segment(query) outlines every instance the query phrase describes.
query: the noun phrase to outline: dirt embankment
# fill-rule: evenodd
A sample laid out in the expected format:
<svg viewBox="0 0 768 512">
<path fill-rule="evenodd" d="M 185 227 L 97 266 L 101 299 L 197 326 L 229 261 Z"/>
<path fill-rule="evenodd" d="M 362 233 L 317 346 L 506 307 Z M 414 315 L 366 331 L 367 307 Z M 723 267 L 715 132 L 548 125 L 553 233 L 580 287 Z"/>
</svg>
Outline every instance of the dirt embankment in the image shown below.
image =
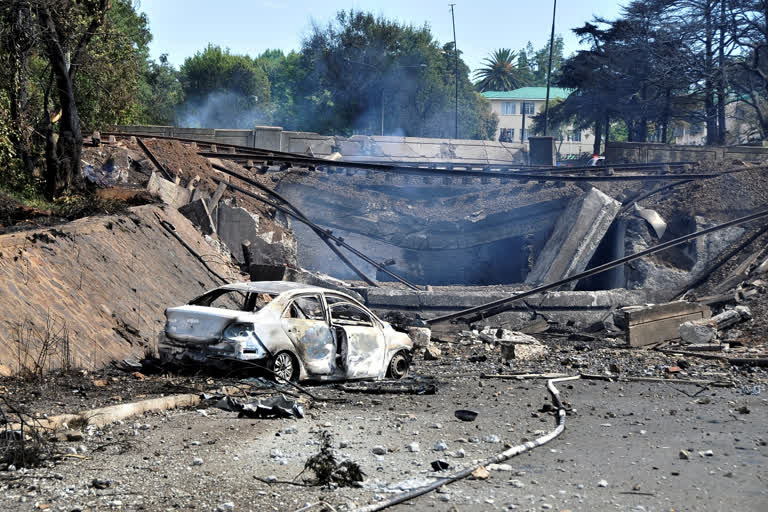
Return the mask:
<svg viewBox="0 0 768 512">
<path fill-rule="evenodd" d="M 0 371 L 4 374 L 26 368 L 72 366 L 92 367 L 101 365 L 115 358 L 142 355 L 164 324 L 163 312 L 166 307 L 184 302 L 206 290 L 222 284 L 182 244 L 162 227 L 160 220 L 170 222 L 183 240 L 205 258 L 207 263 L 221 275 L 236 277 L 236 271 L 203 237 L 185 217 L 170 208 L 149 205 L 131 208 L 127 215 L 85 218 L 53 228 L 0 235 L 0 294 L 3 298 L 3 314 L 0 323 Z"/>
</svg>

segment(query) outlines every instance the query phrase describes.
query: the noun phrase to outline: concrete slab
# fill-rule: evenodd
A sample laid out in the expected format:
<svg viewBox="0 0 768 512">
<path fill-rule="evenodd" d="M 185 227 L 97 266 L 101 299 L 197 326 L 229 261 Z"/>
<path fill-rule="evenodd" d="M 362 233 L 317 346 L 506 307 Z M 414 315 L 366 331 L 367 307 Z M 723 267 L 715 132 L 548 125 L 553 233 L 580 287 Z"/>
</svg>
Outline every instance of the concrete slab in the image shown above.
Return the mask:
<svg viewBox="0 0 768 512">
<path fill-rule="evenodd" d="M 679 327 L 683 322 L 707 319 L 712 315 L 709 307 L 700 303 L 679 302 L 663 303 L 640 308 L 628 308 L 624 312 L 624 319 L 628 329 L 627 340 L 630 346 L 643 346 L 680 338 Z"/>
<path fill-rule="evenodd" d="M 180 208 L 188 203 L 191 195 L 191 191 L 165 179 L 153 172 L 150 177 L 147 187 L 147 191 L 160 199 L 165 203 L 176 209 Z"/>
<path fill-rule="evenodd" d="M 572 199 L 564 212 L 558 220 L 546 244 L 537 258 L 532 270 L 526 279 L 526 283 L 532 284 L 553 282 L 583 272 L 619 211 L 622 204 L 593 187 L 582 196 Z M 578 282 L 563 285 L 565 289 L 573 290 Z"/>
<path fill-rule="evenodd" d="M 487 324 L 517 330 L 530 323 L 534 317 L 543 317 L 550 322 L 561 323 L 572 321 L 579 325 L 586 326 L 603 321 L 610 316 L 613 310 L 625 306 L 655 302 L 658 294 L 651 290 L 635 290 L 617 289 L 594 291 L 556 291 L 532 296 L 523 301 L 510 304 L 507 311 L 486 319 Z M 390 288 L 365 288 L 359 290 L 366 299 L 366 305 L 377 311 L 416 311 L 425 318 L 432 318 L 512 296 L 517 290 L 511 287 L 491 286 L 487 287 L 472 287 L 468 289 L 445 288 L 432 291 L 419 291 Z"/>
<path fill-rule="evenodd" d="M 215 226 L 205 201 L 204 199 L 199 199 L 179 208 L 179 212 L 192 222 L 196 226 L 198 227 L 203 234 L 210 235 L 216 232 Z"/>
<path fill-rule="evenodd" d="M 266 231 L 260 227 L 261 217 L 241 207 L 234 207 L 225 203 L 220 203 L 217 209 L 216 229 L 220 239 L 227 247 L 238 262 L 245 263 L 242 244 L 246 240 L 250 242 L 251 264 L 283 264 L 296 265 L 296 248 L 295 241 L 282 236 L 279 240 L 273 240 L 274 235 L 273 231 Z"/>
</svg>

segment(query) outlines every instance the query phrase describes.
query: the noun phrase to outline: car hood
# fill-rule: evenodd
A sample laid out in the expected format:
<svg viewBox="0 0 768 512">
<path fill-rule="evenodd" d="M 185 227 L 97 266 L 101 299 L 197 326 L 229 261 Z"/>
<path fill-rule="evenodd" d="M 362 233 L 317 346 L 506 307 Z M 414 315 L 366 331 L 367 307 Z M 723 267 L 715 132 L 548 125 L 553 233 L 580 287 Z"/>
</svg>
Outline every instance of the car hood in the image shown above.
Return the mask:
<svg viewBox="0 0 768 512">
<path fill-rule="evenodd" d="M 165 328 L 166 336 L 175 340 L 193 344 L 213 342 L 219 340 L 225 327 L 242 317 L 248 316 L 247 312 L 191 305 L 167 308 L 166 313 L 167 322 Z"/>
</svg>

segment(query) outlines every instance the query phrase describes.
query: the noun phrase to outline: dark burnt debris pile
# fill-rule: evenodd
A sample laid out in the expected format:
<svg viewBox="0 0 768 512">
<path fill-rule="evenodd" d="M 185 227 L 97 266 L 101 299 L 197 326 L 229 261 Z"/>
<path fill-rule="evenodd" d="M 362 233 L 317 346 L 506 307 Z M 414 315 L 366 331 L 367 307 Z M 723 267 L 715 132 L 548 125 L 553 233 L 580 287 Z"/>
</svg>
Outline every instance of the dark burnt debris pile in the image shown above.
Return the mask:
<svg viewBox="0 0 768 512">
<path fill-rule="evenodd" d="M 630 164 L 616 161 L 594 168 L 527 167 L 519 163 L 448 161 L 437 158 L 399 162 L 373 155 L 354 164 L 338 153 L 266 151 L 221 143 L 115 133 L 86 140 L 81 164 L 90 192 L 84 202 L 42 212 L 0 196 L 0 265 L 10 318 L 0 327 L 0 495 L 45 510 L 120 508 L 136 490 L 121 477 L 89 478 L 82 493 L 59 490 L 73 468 L 127 457 L 154 474 L 165 464 L 193 474 L 198 466 L 221 476 L 212 490 L 200 481 L 212 510 L 248 509 L 229 464 L 260 456 L 247 475 L 269 506 L 294 509 L 375 510 L 469 477 L 463 495 L 443 490 L 435 499 L 488 508 L 506 497 L 478 497 L 477 485 L 500 472 L 514 471 L 511 488 L 534 487 L 522 466 L 507 461 L 560 435 L 569 416 L 583 428 L 597 420 L 595 439 L 616 420 L 617 398 L 641 389 L 637 404 L 656 399 L 655 389 L 669 391 L 691 422 L 692 409 L 724 395 L 722 421 L 745 422 L 768 380 L 768 164 L 742 161 Z M 224 284 L 244 281 L 289 281 L 326 289 L 322 298 L 285 309 L 280 326 L 298 326 L 295 351 L 275 349 L 241 321 L 238 314 L 276 309 L 282 287 L 240 292 L 241 304 L 211 298 L 190 308 L 223 307 L 215 335 L 195 333 L 213 327 L 182 309 L 166 312 Z M 674 461 L 709 457 L 707 441 L 684 443 L 671 423 L 653 444 L 675 446 Z M 199 427 L 212 416 L 225 419 L 233 437 L 257 425 L 270 434 L 259 448 L 221 437 L 219 427 Z M 183 366 L 160 358 L 163 336 L 183 331 L 190 341 Z M 140 509 L 167 509 L 191 503 L 184 493 L 170 497 L 159 483 L 151 499 L 130 501 Z M 609 501 L 586 497 L 583 483 L 560 508 L 601 507 Z M 387 353 L 374 338 L 411 340 L 399 354 Z M 646 434 L 654 404 L 628 425 Z M 584 413 L 579 395 L 559 396 L 580 385 L 586 400 L 603 401 Z M 576 441 L 551 452 L 568 452 L 557 464 L 581 457 Z M 491 423 L 491 409 L 509 398 L 515 405 Z M 352 377 L 367 367 L 363 382 L 327 384 L 341 375 Z M 546 403 L 532 403 L 545 396 L 530 380 L 548 380 Z M 166 439 L 178 440 L 184 451 L 170 453 Z M 355 439 L 336 442 L 342 424 Z M 47 478 L 45 485 L 25 487 L 27 478 Z M 649 493 L 637 486 L 621 490 L 635 497 Z M 765 442 L 757 439 L 753 449 L 765 457 Z M 179 422 L 188 437 L 167 432 Z M 515 505 L 547 509 L 548 501 Z M 387 460 L 399 457 L 396 470 L 387 469 Z"/>
</svg>

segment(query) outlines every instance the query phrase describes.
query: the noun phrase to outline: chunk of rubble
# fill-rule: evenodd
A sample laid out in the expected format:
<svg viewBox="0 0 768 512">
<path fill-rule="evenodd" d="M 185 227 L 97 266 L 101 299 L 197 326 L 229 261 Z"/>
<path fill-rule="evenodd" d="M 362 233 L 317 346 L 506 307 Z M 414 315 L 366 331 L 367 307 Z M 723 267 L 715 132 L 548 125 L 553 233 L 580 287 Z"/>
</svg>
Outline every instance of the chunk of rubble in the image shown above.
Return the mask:
<svg viewBox="0 0 768 512">
<path fill-rule="evenodd" d="M 697 344 L 714 343 L 718 336 L 718 332 L 738 323 L 751 319 L 752 315 L 750 309 L 742 304 L 732 309 L 725 311 L 706 320 L 684 322 L 679 328 L 680 336 L 683 342 L 691 344 Z"/>
<path fill-rule="evenodd" d="M 428 344 L 424 353 L 424 360 L 428 361 L 435 360 L 439 360 L 441 356 L 441 351 L 436 345 L 432 344 Z"/>
<path fill-rule="evenodd" d="M 517 332 L 510 332 L 505 339 L 499 340 L 502 358 L 505 362 L 513 359 L 520 360 L 533 360 L 542 358 L 549 354 L 548 348 L 535 338 L 529 335 Z"/>
<path fill-rule="evenodd" d="M 424 327 L 407 327 L 407 333 L 413 342 L 415 348 L 419 348 L 426 347 L 429 345 L 431 337 L 431 329 Z"/>
</svg>

